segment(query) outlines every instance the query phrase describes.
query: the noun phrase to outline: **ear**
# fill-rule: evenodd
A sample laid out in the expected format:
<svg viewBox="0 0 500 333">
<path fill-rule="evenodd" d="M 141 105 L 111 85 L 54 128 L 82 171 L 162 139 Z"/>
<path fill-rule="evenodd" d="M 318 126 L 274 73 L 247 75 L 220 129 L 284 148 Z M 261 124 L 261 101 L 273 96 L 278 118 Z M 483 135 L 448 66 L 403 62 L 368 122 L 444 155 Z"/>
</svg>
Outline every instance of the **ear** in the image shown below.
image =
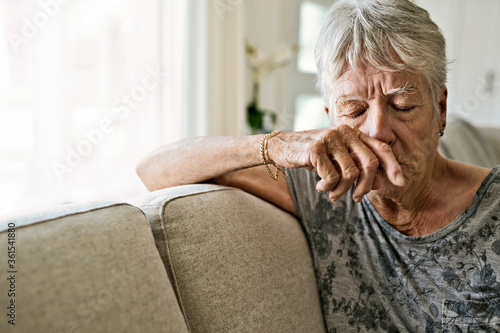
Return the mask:
<svg viewBox="0 0 500 333">
<path fill-rule="evenodd" d="M 439 106 L 440 122 L 441 126 L 444 127 L 446 126 L 447 105 L 447 99 L 448 93 L 447 88 L 448 87 L 444 86 L 441 89 L 439 102 Z"/>
<path fill-rule="evenodd" d="M 334 115 L 332 112 L 331 114 L 329 108 L 325 105 L 324 107 L 327 117 L 329 121 L 330 126 L 335 126 L 335 122 Z"/>
</svg>

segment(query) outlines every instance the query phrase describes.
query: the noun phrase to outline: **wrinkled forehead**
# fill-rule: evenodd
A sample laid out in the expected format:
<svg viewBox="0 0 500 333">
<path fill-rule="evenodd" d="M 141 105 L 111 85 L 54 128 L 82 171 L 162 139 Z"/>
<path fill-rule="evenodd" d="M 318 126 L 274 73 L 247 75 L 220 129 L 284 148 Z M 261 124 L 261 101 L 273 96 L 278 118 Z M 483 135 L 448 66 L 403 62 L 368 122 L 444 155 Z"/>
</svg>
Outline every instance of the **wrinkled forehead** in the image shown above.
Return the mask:
<svg viewBox="0 0 500 333">
<path fill-rule="evenodd" d="M 430 93 L 430 89 L 423 82 L 422 76 L 418 74 L 409 72 L 396 72 L 386 71 L 374 68 L 366 68 L 358 71 L 348 70 L 331 84 L 333 101 L 336 102 L 343 100 L 356 99 L 362 99 L 367 100 L 392 95 L 418 94 L 423 95 Z"/>
</svg>

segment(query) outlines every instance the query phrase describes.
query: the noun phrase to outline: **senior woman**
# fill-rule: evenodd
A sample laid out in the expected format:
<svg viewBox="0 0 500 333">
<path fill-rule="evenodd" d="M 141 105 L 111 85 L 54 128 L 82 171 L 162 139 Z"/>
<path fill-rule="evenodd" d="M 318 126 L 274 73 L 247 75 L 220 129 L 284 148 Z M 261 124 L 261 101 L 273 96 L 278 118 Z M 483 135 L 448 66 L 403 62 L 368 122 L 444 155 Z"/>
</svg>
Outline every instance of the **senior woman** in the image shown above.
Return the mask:
<svg viewBox="0 0 500 333">
<path fill-rule="evenodd" d="M 406 0 L 351 0 L 336 2 L 327 15 L 316 49 L 319 84 L 332 127 L 300 132 L 274 132 L 270 135 L 234 137 L 209 137 L 184 140 L 155 150 L 138 165 L 138 173 L 147 187 L 154 190 L 172 186 L 213 180 L 218 183 L 238 187 L 263 198 L 298 216 L 308 237 L 315 266 L 325 319 L 329 332 L 348 331 L 430 332 L 439 331 L 500 331 L 500 284 L 496 277 L 500 272 L 500 168 L 485 169 L 445 159 L 437 151 L 438 141 L 445 128 L 447 94 L 445 41 L 439 29 L 425 10 Z M 282 165 L 289 177 L 279 177 Z M 278 166 L 277 174 L 272 173 L 269 165 Z"/>
</svg>

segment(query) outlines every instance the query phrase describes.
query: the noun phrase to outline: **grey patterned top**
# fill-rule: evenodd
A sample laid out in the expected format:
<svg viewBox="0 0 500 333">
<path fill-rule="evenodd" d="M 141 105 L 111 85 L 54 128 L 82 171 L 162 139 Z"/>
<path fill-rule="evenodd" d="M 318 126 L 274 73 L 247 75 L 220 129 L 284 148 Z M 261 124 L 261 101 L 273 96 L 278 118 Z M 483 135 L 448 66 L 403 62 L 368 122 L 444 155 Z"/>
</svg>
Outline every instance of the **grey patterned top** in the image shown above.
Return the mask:
<svg viewBox="0 0 500 333">
<path fill-rule="evenodd" d="M 335 204 L 328 199 L 328 193 L 318 193 L 314 187 L 319 178 L 317 174 L 303 169 L 289 169 L 288 183 L 291 195 L 310 244 L 326 323 L 329 332 L 500 332 L 500 166 L 496 166 L 481 185 L 469 207 L 449 225 L 432 234 L 419 237 L 408 237 L 395 230 L 380 216 L 366 197 L 357 205 L 352 199 L 351 190 Z"/>
</svg>

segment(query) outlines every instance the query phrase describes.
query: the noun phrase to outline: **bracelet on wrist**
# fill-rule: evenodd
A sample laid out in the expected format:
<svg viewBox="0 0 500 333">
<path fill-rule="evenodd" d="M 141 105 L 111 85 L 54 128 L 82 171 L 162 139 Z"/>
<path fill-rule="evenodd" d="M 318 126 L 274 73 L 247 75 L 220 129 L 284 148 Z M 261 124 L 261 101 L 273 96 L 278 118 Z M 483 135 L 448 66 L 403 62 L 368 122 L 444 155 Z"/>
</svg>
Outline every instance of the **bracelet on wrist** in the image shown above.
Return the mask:
<svg viewBox="0 0 500 333">
<path fill-rule="evenodd" d="M 287 177 L 288 177 L 282 166 L 277 165 L 274 161 L 269 158 L 267 146 L 268 146 L 268 140 L 273 137 L 283 132 L 284 131 L 274 131 L 271 133 L 266 135 L 261 139 L 260 146 L 260 150 L 261 156 L 263 163 L 266 167 L 267 170 L 270 175 L 274 180 L 278 181 L 280 172 L 284 174 L 286 178 Z M 273 173 L 269 167 L 269 164 L 273 165 L 276 169 L 274 173 L 273 175 Z"/>
</svg>

